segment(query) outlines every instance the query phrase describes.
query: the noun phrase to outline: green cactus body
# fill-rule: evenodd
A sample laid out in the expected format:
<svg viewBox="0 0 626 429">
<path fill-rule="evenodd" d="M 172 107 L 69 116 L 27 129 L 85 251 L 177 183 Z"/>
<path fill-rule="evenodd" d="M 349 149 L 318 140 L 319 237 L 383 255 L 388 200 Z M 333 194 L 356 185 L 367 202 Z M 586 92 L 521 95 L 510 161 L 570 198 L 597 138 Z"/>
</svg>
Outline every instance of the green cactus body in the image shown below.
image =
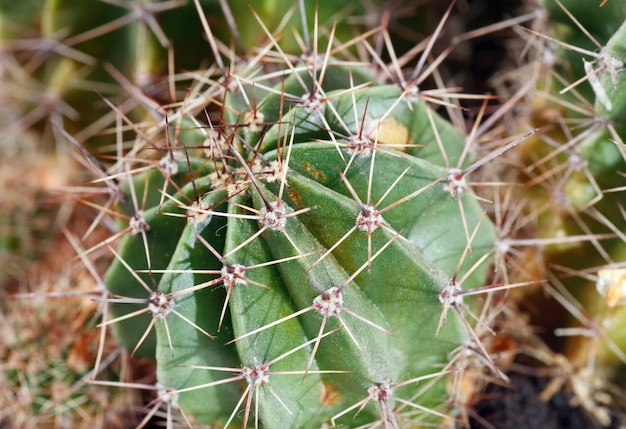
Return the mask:
<svg viewBox="0 0 626 429">
<path fill-rule="evenodd" d="M 152 266 L 147 266 L 140 235 L 128 235 L 120 246 L 120 256 L 133 270 L 151 271 L 159 292 L 170 299 L 162 316 L 151 315 L 133 327 L 131 319 L 117 330 L 135 332 L 119 338 L 132 350 L 152 317 L 156 326 L 156 355 L 159 383 L 177 392 L 181 410 L 198 422 L 224 424 L 243 418 L 249 425 L 257 416 L 265 427 L 318 427 L 334 417 L 350 426 L 380 420 L 433 421 L 441 417 L 422 408 L 444 411 L 446 405 L 445 386 L 441 380 L 419 394 L 422 383 L 400 384 L 420 376 L 437 375 L 448 365 L 450 351 L 471 340 L 469 333 L 453 310 L 436 336 L 444 306 L 439 296 L 457 273 L 461 276 L 493 248 L 496 232 L 467 188 L 455 193 L 448 182 L 451 172 L 437 145 L 437 136 L 441 136 L 449 163 L 459 164 L 465 137 L 418 99 L 413 101 L 396 86 L 365 86 L 343 93 L 368 75 L 330 64 L 326 72 L 324 100 L 311 109 L 304 89 L 292 73 L 267 89 L 267 82 L 247 84 L 226 95 L 223 118 L 210 125 L 186 117 L 177 138 L 191 158 L 190 165 L 213 165 L 216 169 L 194 174 L 197 194 L 204 209 L 194 211 L 181 195 L 146 211 Z M 107 284 L 117 295 L 138 296 L 125 288 L 133 286 L 145 297 L 146 291 L 133 285 L 127 267 L 118 260 L 107 274 Z M 388 402 L 375 395 L 362 411 L 342 412 L 367 397 L 369 388 L 392 395 Z M 485 262 L 464 279 L 463 288 L 479 286 L 485 283 Z M 394 398 L 414 403 L 406 415 L 396 415 Z M 208 160 L 198 148 L 209 136 L 223 145 L 210 148 Z M 472 253 L 457 270 L 473 231 Z M 189 219 L 167 216 L 187 209 Z M 248 106 L 255 99 L 257 110 Z"/>
</svg>

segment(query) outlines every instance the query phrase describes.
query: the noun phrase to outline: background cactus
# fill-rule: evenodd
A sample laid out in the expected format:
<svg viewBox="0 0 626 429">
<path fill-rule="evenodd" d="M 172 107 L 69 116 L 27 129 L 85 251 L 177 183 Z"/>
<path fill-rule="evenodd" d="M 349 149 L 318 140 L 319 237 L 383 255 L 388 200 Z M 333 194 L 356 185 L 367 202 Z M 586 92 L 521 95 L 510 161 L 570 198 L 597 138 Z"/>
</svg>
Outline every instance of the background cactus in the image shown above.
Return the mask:
<svg viewBox="0 0 626 429">
<path fill-rule="evenodd" d="M 66 146 L 80 149 L 97 180 L 73 198 L 98 210 L 92 224 L 79 233 L 92 242 L 75 248 L 103 289 L 96 289 L 102 320 L 92 339 L 95 379 L 90 386 L 108 392 L 156 391 L 140 426 L 162 411 L 167 423 L 291 427 L 345 426 L 396 427 L 436 423 L 445 426 L 485 422 L 506 427 L 477 397 L 489 380 L 525 385 L 518 372 L 548 372 L 543 385 L 525 391 L 547 409 L 560 397 L 584 411 L 595 425 L 611 426 L 622 420 L 624 359 L 623 321 L 624 172 L 622 80 L 624 6 L 610 0 L 601 6 L 575 1 L 534 5 L 532 13 L 501 23 L 503 28 L 530 21 L 535 32 L 519 32 L 531 48 L 520 50 L 528 74 L 506 74 L 501 108 L 483 96 L 472 97 L 444 88 L 442 59 L 427 41 L 415 49 L 391 38 L 404 21 L 399 8 L 372 21 L 372 6 L 350 1 L 341 10 L 325 2 L 315 9 L 312 2 L 248 4 L 237 2 L 86 3 L 85 9 L 57 1 L 46 2 L 42 22 L 31 19 L 40 2 L 2 8 L 3 77 L 17 83 L 1 90 L 12 113 L 35 106 L 4 134 L 7 148 L 24 129 L 35 130 L 67 160 Z M 107 366 L 109 330 L 124 351 L 156 362 L 155 378 L 129 379 Z M 425 29 L 431 7 L 409 23 L 437 40 L 458 32 L 443 16 L 440 27 Z M 99 261 L 105 254 L 114 260 L 100 282 Z M 445 39 L 451 49 L 480 32 Z M 94 244 L 94 233 L 102 227 L 113 229 L 109 237 Z M 583 418 L 561 405 L 560 413 L 573 421 Z M 34 27 L 47 43 L 39 46 L 28 27 Z M 476 107 L 463 116 L 459 104 Z"/>
<path fill-rule="evenodd" d="M 562 385 L 571 397 L 570 402 L 579 406 L 590 419 L 600 426 L 616 425 L 624 419 L 623 379 L 626 345 L 618 332 L 623 326 L 623 281 L 624 217 L 623 213 L 624 159 L 624 114 L 616 100 L 621 98 L 623 73 L 624 21 L 626 10 L 621 2 L 606 2 L 602 5 L 572 1 L 544 1 L 543 5 L 549 14 L 536 22 L 530 38 L 537 59 L 526 70 L 525 78 L 536 86 L 527 93 L 526 104 L 533 112 L 510 122 L 543 129 L 513 154 L 525 167 L 519 168 L 517 177 L 527 185 L 522 198 L 508 199 L 512 204 L 508 244 L 534 247 L 536 254 L 531 258 L 519 247 L 507 255 L 516 259 L 513 281 L 539 275 L 550 280 L 540 292 L 536 290 L 516 301 L 529 315 L 531 325 L 541 326 L 540 340 L 510 332 L 523 344 L 536 344 L 530 347 L 522 346 L 519 353 L 527 366 L 555 368 L 566 363 L 561 375 L 547 380 L 539 389 L 543 400 L 548 401 Z"/>
</svg>

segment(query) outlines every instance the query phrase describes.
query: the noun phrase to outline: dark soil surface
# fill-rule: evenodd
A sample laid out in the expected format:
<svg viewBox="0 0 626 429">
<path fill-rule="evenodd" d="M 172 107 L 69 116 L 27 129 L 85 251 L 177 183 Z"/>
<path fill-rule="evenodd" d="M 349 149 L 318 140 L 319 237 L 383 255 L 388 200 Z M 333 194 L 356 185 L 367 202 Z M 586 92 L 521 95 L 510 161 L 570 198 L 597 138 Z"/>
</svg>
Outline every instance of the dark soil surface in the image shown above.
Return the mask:
<svg viewBox="0 0 626 429">
<path fill-rule="evenodd" d="M 482 395 L 484 399 L 479 402 L 475 408 L 476 413 L 493 427 L 499 429 L 598 429 L 603 428 L 589 416 L 579 407 L 571 407 L 570 402 L 571 395 L 562 390 L 555 394 L 550 401 L 544 402 L 538 397 L 550 379 L 534 377 L 525 374 L 513 373 L 509 375 L 512 387 L 505 387 L 497 385 L 490 385 Z M 488 427 L 474 419 L 471 423 L 471 428 L 482 429 Z M 618 428 L 620 422 L 615 422 L 611 427 Z"/>
</svg>

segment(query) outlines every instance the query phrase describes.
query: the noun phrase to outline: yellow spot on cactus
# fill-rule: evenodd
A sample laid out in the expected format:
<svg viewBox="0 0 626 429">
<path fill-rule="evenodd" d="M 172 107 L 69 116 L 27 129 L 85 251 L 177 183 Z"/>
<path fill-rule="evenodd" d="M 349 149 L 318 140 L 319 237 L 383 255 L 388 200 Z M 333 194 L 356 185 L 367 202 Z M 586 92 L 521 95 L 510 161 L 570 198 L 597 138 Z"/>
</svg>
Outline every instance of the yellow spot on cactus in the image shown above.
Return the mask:
<svg viewBox="0 0 626 429">
<path fill-rule="evenodd" d="M 314 177 L 319 181 L 323 183 L 326 181 L 326 177 L 322 172 L 318 170 L 311 164 L 307 162 L 303 162 L 302 166 L 307 172 L 308 173 Z"/>
<path fill-rule="evenodd" d="M 332 406 L 337 404 L 341 399 L 341 395 L 338 389 L 331 384 L 325 380 L 322 380 L 322 390 L 320 400 L 321 404 L 325 406 Z"/>
<path fill-rule="evenodd" d="M 378 144 L 382 144 L 392 146 L 398 150 L 404 151 L 410 143 L 410 137 L 408 128 L 403 124 L 399 122 L 393 117 L 387 117 L 381 122 L 376 130 L 371 135 L 371 140 L 377 140 Z"/>
<path fill-rule="evenodd" d="M 299 193 L 292 189 L 288 189 L 288 194 L 290 198 L 298 209 L 306 207 L 303 203 Z"/>
</svg>

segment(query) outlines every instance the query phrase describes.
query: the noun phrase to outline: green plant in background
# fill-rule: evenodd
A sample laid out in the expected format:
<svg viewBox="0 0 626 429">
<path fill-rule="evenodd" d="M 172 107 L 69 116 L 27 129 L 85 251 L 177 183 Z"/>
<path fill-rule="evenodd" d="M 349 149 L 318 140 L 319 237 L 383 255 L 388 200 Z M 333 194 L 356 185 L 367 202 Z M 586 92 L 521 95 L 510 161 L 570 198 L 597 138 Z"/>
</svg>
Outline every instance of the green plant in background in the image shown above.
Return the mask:
<svg viewBox="0 0 626 429">
<path fill-rule="evenodd" d="M 114 230 L 107 238 L 79 253 L 98 281 L 89 259 L 112 256 L 97 297 L 103 309 L 93 373 L 110 364 L 101 347 L 110 330 L 123 350 L 156 363 L 154 378 L 130 381 L 114 373 L 91 381 L 92 387 L 148 390 L 157 392 L 140 427 L 163 409 L 169 427 L 178 413 L 184 425 L 291 427 L 394 427 L 467 425 L 481 408 L 474 401 L 487 382 L 508 383 L 511 360 L 527 354 L 549 369 L 568 362 L 537 395 L 547 402 L 560 390 L 572 392 L 571 401 L 604 427 L 620 420 L 620 391 L 610 390 L 623 379 L 624 228 L 626 211 L 620 198 L 624 189 L 623 110 L 624 6 L 610 0 L 602 8 L 579 1 L 546 4 L 485 32 L 533 20 L 529 51 L 523 53 L 534 73 L 510 78 L 518 92 L 483 121 L 489 96 L 470 96 L 445 87 L 442 63 L 453 47 L 482 32 L 452 37 L 448 51 L 433 59 L 433 42 L 446 33 L 448 10 L 430 38 L 405 54 L 399 53 L 386 24 L 403 22 L 400 8 L 372 21 L 374 5 L 353 1 L 339 6 L 326 2 L 195 2 L 94 2 L 83 9 L 64 1 L 45 1 L 41 23 L 27 22 L 41 2 L 29 1 L 18 8 L 0 4 L 6 78 L 20 83 L 1 94 L 16 111 L 36 107 L 9 128 L 10 137 L 37 126 L 61 148 L 68 142 L 85 154 L 85 165 L 98 179 L 74 198 L 98 211 L 85 237 L 103 226 Z M 576 334 L 582 343 L 533 335 L 520 314 L 527 309 L 532 324 L 561 336 Z M 555 319 L 533 319 L 533 307 L 539 301 Z M 508 118 L 514 100 L 533 113 Z M 482 108 L 464 112 L 458 105 L 478 99 Z M 508 129 L 493 127 L 504 116 Z M 542 288 L 516 288 L 543 282 Z"/>
</svg>

